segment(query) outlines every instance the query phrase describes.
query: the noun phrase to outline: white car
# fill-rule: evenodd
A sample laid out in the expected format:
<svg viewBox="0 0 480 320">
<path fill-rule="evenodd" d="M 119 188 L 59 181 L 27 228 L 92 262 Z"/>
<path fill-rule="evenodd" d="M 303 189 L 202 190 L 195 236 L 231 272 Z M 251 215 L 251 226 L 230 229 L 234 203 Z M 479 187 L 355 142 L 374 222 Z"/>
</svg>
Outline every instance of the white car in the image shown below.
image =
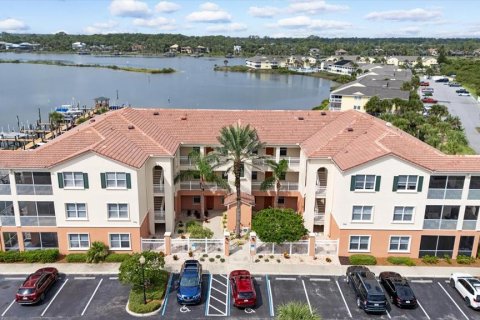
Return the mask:
<svg viewBox="0 0 480 320">
<path fill-rule="evenodd" d="M 463 93 L 458 93 L 458 96 L 470 96 L 470 93 L 466 92 L 461 92 Z"/>
<path fill-rule="evenodd" d="M 475 309 L 480 309 L 480 280 L 474 277 L 469 274 L 463 273 L 452 273 L 450 277 L 450 286 L 456 289 L 462 297 L 468 307 Z"/>
</svg>

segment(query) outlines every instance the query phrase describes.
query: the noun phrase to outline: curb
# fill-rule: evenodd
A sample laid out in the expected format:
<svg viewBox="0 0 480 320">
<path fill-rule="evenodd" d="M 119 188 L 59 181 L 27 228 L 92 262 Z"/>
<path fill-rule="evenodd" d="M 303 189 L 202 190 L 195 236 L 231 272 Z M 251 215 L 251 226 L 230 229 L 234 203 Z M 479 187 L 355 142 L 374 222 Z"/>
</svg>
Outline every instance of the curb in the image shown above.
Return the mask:
<svg viewBox="0 0 480 320">
<path fill-rule="evenodd" d="M 127 303 L 125 307 L 126 312 L 132 316 L 139 317 L 148 317 L 156 315 L 162 310 L 163 302 L 162 303 L 158 309 L 152 312 L 148 313 L 140 314 L 141 313 L 136 313 L 132 311 L 128 308 L 129 304 L 129 300 L 127 300 Z"/>
</svg>

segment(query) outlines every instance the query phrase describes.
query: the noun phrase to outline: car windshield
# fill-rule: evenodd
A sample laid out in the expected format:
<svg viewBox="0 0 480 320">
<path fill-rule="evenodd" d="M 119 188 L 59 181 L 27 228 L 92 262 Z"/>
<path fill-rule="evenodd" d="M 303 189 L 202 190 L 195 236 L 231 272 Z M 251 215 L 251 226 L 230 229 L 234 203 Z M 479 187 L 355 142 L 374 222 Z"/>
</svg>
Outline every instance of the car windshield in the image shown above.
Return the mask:
<svg viewBox="0 0 480 320">
<path fill-rule="evenodd" d="M 182 287 L 191 287 L 196 286 L 198 285 L 198 281 L 196 276 L 184 276 L 181 278 L 180 285 Z"/>
<path fill-rule="evenodd" d="M 33 293 L 34 291 L 34 289 L 32 288 L 21 288 L 18 290 L 18 294 L 21 295 L 28 295 Z"/>
<path fill-rule="evenodd" d="M 253 292 L 239 292 L 238 294 L 238 298 L 241 299 L 249 299 L 254 297 L 254 296 Z"/>
<path fill-rule="evenodd" d="M 368 300 L 377 302 L 381 302 L 385 301 L 385 296 L 383 295 L 369 295 L 368 298 Z"/>
<path fill-rule="evenodd" d="M 410 287 L 406 286 L 399 286 L 395 289 L 397 290 L 398 297 L 406 299 L 412 298 L 414 297 L 413 292 Z"/>
</svg>

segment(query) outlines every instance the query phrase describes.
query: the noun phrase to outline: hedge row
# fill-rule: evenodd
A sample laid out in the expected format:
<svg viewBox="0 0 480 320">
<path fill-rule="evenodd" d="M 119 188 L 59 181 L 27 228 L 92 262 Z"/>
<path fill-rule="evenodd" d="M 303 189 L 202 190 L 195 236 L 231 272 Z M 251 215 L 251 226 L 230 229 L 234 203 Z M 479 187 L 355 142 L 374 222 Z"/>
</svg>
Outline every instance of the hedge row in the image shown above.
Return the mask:
<svg viewBox="0 0 480 320">
<path fill-rule="evenodd" d="M 388 262 L 393 264 L 396 265 L 414 266 L 416 265 L 414 261 L 411 258 L 407 257 L 398 257 L 390 256 L 392 257 L 388 257 L 387 260 Z"/>
<path fill-rule="evenodd" d="M 87 254 L 85 253 L 74 253 L 66 255 L 66 261 L 70 263 L 86 263 L 87 261 Z M 130 254 L 112 253 L 105 257 L 104 263 L 105 262 L 114 262 L 118 263 L 123 261 L 130 256 Z"/>
<path fill-rule="evenodd" d="M 376 265 L 377 262 L 375 257 L 371 255 L 358 254 L 354 254 L 349 257 L 349 263 L 352 265 Z"/>
<path fill-rule="evenodd" d="M 47 263 L 51 263 L 57 261 L 59 256 L 59 249 L 46 249 L 44 250 L 20 251 L 5 251 L 7 252 L 0 251 L 0 262 L 7 263 L 21 262 L 32 263 L 38 262 Z"/>
</svg>

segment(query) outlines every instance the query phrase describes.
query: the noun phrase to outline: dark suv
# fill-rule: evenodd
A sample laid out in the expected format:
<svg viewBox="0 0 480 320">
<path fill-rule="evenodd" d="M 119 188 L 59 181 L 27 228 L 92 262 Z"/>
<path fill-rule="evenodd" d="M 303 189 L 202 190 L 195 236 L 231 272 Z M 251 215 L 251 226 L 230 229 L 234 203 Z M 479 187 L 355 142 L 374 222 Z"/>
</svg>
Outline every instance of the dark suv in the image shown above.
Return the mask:
<svg viewBox="0 0 480 320">
<path fill-rule="evenodd" d="M 356 302 L 358 307 L 362 309 L 366 312 L 379 313 L 385 313 L 387 306 L 387 301 L 380 285 L 376 279 L 374 273 L 369 271 L 369 269 L 363 266 L 349 266 L 346 273 L 347 279 L 347 283 L 349 283 L 355 291 L 357 298 Z"/>
<path fill-rule="evenodd" d="M 180 278 L 176 285 L 177 287 L 177 302 L 180 304 L 197 304 L 201 302 L 202 296 L 202 267 L 198 260 L 186 260 L 182 266 L 180 274 Z"/>
<path fill-rule="evenodd" d="M 416 298 L 407 280 L 397 273 L 396 272 L 385 272 L 381 272 L 379 276 L 381 283 L 385 289 L 386 293 L 390 296 L 391 302 L 401 308 L 415 308 L 417 304 Z"/>
</svg>

